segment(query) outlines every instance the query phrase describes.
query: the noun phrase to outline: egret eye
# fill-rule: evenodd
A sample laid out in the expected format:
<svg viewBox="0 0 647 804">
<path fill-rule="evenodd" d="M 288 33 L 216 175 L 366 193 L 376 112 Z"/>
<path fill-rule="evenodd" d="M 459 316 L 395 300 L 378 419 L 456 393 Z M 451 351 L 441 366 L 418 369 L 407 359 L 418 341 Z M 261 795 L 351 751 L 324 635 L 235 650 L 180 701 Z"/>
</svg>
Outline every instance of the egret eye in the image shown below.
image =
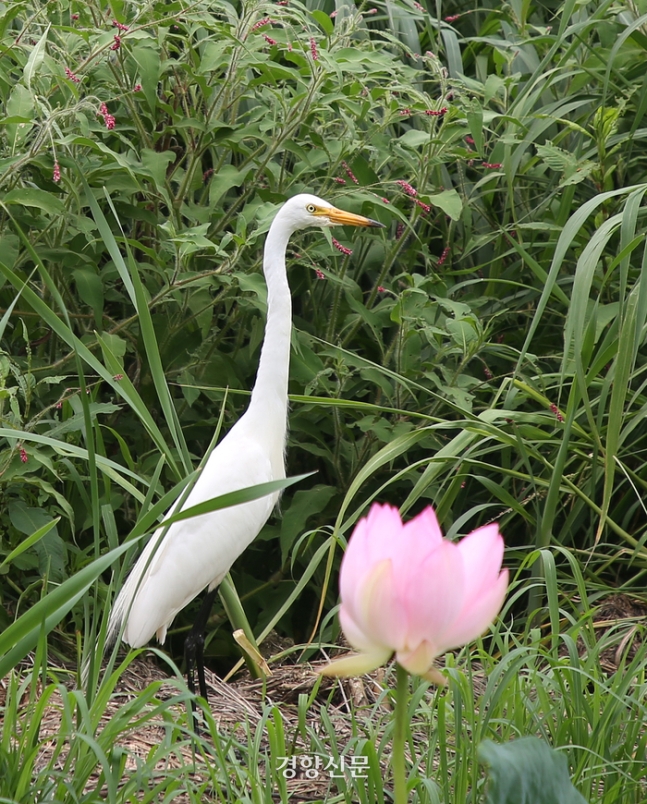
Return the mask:
<svg viewBox="0 0 647 804">
<path fill-rule="evenodd" d="M 306 208 L 306 209 L 309 213 L 314 214 L 316 210 L 316 209 L 315 205 L 311 204 L 308 204 Z"/>
</svg>

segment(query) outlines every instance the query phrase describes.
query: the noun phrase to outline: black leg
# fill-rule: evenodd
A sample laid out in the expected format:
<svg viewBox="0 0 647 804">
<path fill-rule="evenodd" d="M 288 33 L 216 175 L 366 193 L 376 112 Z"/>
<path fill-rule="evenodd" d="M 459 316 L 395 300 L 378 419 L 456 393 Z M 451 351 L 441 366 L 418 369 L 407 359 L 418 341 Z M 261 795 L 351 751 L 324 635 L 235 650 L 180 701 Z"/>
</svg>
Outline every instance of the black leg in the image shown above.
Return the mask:
<svg viewBox="0 0 647 804">
<path fill-rule="evenodd" d="M 204 634 L 206 626 L 217 592 L 217 587 L 206 593 L 193 626 L 185 640 L 185 656 L 188 688 L 195 694 L 194 668 L 197 672 L 200 695 L 208 701 L 204 668 Z"/>
</svg>

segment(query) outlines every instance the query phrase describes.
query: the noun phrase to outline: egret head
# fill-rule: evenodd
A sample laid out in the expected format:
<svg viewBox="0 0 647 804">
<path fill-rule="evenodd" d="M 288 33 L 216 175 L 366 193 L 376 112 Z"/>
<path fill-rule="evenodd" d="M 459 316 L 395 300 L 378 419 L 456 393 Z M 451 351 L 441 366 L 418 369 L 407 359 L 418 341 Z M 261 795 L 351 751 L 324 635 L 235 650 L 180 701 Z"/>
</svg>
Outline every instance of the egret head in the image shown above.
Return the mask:
<svg viewBox="0 0 647 804">
<path fill-rule="evenodd" d="M 341 210 L 326 201 L 311 194 L 300 194 L 291 198 L 284 204 L 279 213 L 280 217 L 285 220 L 293 231 L 311 226 L 328 227 L 343 225 L 365 227 L 383 227 L 383 224 L 363 216 Z"/>
</svg>

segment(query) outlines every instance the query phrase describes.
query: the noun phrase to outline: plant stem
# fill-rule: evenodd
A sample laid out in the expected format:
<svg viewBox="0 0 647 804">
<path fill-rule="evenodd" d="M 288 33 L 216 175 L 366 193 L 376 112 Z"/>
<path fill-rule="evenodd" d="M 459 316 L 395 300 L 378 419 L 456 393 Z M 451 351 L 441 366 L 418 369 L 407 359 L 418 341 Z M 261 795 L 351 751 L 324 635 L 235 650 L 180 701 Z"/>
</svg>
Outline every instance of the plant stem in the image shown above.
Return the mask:
<svg viewBox="0 0 647 804">
<path fill-rule="evenodd" d="M 393 743 L 392 765 L 394 784 L 394 804 L 407 804 L 407 790 L 405 766 L 405 750 L 408 696 L 408 672 L 396 662 L 397 681 L 396 692 L 395 721 Z"/>
</svg>

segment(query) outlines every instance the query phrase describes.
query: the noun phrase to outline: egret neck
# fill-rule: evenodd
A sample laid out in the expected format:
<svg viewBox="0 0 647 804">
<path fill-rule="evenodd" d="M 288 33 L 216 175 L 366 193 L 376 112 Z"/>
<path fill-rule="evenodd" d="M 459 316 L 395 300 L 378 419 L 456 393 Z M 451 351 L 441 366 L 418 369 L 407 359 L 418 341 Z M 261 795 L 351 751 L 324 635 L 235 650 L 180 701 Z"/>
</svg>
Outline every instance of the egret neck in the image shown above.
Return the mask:
<svg viewBox="0 0 647 804">
<path fill-rule="evenodd" d="M 266 431 L 269 422 L 280 423 L 281 432 L 268 432 L 267 436 L 273 441 L 280 439 L 282 453 L 285 442 L 287 425 L 287 396 L 292 324 L 292 305 L 286 270 L 285 253 L 288 241 L 294 230 L 286 228 L 279 212 L 267 235 L 264 252 L 264 272 L 267 288 L 267 312 L 264 338 L 255 382 L 248 411 L 251 417 L 264 419 Z M 273 412 L 270 416 L 268 408 Z"/>
</svg>

